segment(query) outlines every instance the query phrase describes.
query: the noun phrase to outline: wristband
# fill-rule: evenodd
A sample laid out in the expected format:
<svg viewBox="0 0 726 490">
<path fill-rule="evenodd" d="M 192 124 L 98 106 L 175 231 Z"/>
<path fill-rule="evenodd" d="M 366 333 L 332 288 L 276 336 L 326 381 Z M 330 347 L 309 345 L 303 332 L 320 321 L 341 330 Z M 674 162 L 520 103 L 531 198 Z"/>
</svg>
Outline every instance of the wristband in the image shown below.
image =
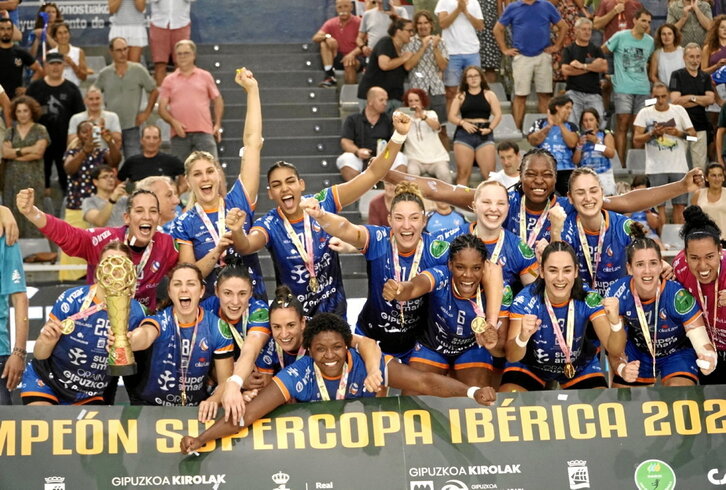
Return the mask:
<svg viewBox="0 0 726 490">
<path fill-rule="evenodd" d="M 476 386 L 472 386 L 468 388 L 467 393 L 467 397 L 473 400 L 475 399 L 475 393 L 481 388 Z"/>
<path fill-rule="evenodd" d="M 243 379 L 238 375 L 234 374 L 230 376 L 229 376 L 226 381 L 229 382 L 234 382 L 232 383 L 238 384 L 238 385 L 241 390 L 243 383 Z"/>
<path fill-rule="evenodd" d="M 406 141 L 407 135 L 405 134 L 401 134 L 397 131 L 394 131 L 394 132 L 390 139 L 391 142 L 401 145 Z"/>
<path fill-rule="evenodd" d="M 622 321 L 617 322 L 619 323 L 609 325 L 612 332 L 618 332 L 623 328 L 623 324 Z"/>
<path fill-rule="evenodd" d="M 27 355 L 27 351 L 26 350 L 19 347 L 14 347 L 12 352 L 11 355 L 16 355 L 24 359 Z"/>
<path fill-rule="evenodd" d="M 622 378 L 623 376 L 623 372 L 626 365 L 626 364 L 627 363 L 623 362 L 619 364 L 616 370 L 617 374 Z"/>
<path fill-rule="evenodd" d="M 519 335 L 518 334 L 515 338 L 515 342 L 518 346 L 522 348 L 526 348 L 528 341 L 523 341 L 521 340 Z"/>
</svg>

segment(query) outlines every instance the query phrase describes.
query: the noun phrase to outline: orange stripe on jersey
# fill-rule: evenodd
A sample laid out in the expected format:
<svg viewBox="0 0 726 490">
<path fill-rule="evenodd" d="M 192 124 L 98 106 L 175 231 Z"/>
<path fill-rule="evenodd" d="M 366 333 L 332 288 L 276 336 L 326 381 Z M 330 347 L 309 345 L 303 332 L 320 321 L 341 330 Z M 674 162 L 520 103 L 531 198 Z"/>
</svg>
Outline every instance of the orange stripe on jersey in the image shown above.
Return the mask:
<svg viewBox="0 0 726 490">
<path fill-rule="evenodd" d="M 272 380 L 275 384 L 280 390 L 285 400 L 288 401 L 292 398 L 289 392 L 282 381 L 277 377 L 274 377 Z"/>
<path fill-rule="evenodd" d="M 663 382 L 667 380 L 677 376 L 684 377 L 691 379 L 697 384 L 698 382 L 698 377 L 695 375 L 691 373 L 687 372 L 675 372 L 670 374 L 665 377 L 661 377 Z"/>
<path fill-rule="evenodd" d="M 435 279 L 431 273 L 427 271 L 423 271 L 420 275 L 427 277 L 429 279 L 430 285 L 429 292 L 433 291 L 434 288 L 436 284 Z"/>
<path fill-rule="evenodd" d="M 56 396 L 41 392 L 26 391 L 26 392 L 21 393 L 21 398 L 32 397 L 46 398 L 54 401 L 58 404 L 59 400 Z"/>
<path fill-rule="evenodd" d="M 258 326 L 253 326 L 255 327 L 251 327 L 248 331 L 248 335 L 255 332 L 263 334 L 269 337 L 271 335 L 271 331 L 270 328 L 266 327 Z"/>
<path fill-rule="evenodd" d="M 254 202 L 250 197 L 250 196 L 247 191 L 242 181 L 241 176 L 238 176 L 238 179 L 241 185 L 242 190 L 249 204 L 252 211 L 255 211 L 257 202 L 257 196 L 255 196 Z"/>
<path fill-rule="evenodd" d="M 230 343 L 230 344 L 221 348 L 215 350 L 214 352 L 215 356 L 217 354 L 225 354 L 231 352 L 233 352 L 234 348 L 234 343 Z"/>
<path fill-rule="evenodd" d="M 492 365 L 487 363 L 477 362 L 473 362 L 469 363 L 456 364 L 454 367 L 454 371 L 459 370 L 474 368 L 484 368 L 492 371 L 494 370 Z"/>
<path fill-rule="evenodd" d="M 508 316 L 509 316 L 510 319 L 519 320 L 521 320 L 524 316 L 525 315 L 521 313 L 517 313 L 509 312 Z"/>
<path fill-rule="evenodd" d="M 703 311 L 699 311 L 686 321 L 683 322 L 684 328 L 689 329 L 688 327 L 700 317 L 703 315 Z M 693 327 L 696 328 L 698 327 Z"/>
<path fill-rule="evenodd" d="M 563 384 L 560 384 L 561 388 L 565 389 L 577 383 L 585 380 L 588 379 L 596 377 L 603 377 L 605 376 L 601 373 L 590 373 L 579 377 L 577 377 Z"/>
<path fill-rule="evenodd" d="M 422 358 L 418 358 L 413 356 L 409 359 L 409 363 L 416 362 L 423 364 L 425 364 L 439 368 L 444 369 L 448 369 L 449 365 L 448 364 L 438 363 L 437 362 Z"/>
<path fill-rule="evenodd" d="M 519 372 L 527 375 L 531 377 L 537 381 L 540 384 L 544 386 L 545 382 L 529 370 L 523 368 L 517 367 L 507 367 L 509 368 L 505 368 L 504 373 L 511 372 Z"/>
<path fill-rule="evenodd" d="M 335 185 L 330 188 L 330 189 L 333 195 L 334 200 L 336 207 L 336 209 L 339 213 L 343 208 L 343 207 L 340 201 L 340 198 L 338 189 L 339 185 Z"/>
<path fill-rule="evenodd" d="M 524 269 L 519 273 L 520 277 L 526 275 L 526 274 L 530 274 L 534 276 L 538 276 L 539 270 L 539 263 L 535 261 L 534 263 Z"/>
<path fill-rule="evenodd" d="M 606 314 L 604 310 L 602 310 L 595 312 L 589 316 L 590 321 L 591 321 L 601 316 L 603 316 Z"/>
<path fill-rule="evenodd" d="M 265 238 L 265 243 L 269 242 L 269 234 L 268 234 L 266 229 L 260 226 L 252 226 L 248 235 L 255 231 L 259 232 L 263 234 Z"/>
<path fill-rule="evenodd" d="M 95 396 L 80 401 L 78 402 L 73 403 L 74 406 L 78 406 L 85 405 L 90 403 L 99 401 L 103 401 L 103 397 L 99 396 Z"/>
</svg>

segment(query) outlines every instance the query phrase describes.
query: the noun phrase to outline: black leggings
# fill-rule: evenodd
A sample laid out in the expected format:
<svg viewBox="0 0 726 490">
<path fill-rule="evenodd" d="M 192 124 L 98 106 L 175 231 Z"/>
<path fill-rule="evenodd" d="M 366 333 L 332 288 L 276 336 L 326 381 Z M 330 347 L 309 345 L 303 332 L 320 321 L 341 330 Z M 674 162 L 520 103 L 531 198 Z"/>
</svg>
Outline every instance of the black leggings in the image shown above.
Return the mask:
<svg viewBox="0 0 726 490">
<path fill-rule="evenodd" d="M 67 192 L 67 176 L 63 166 L 63 156 L 65 152 L 65 145 L 59 144 L 51 143 L 46 150 L 44 156 L 44 166 L 45 188 L 47 189 L 51 187 L 51 182 L 52 167 L 54 163 L 58 174 L 59 187 L 64 196 Z"/>
</svg>

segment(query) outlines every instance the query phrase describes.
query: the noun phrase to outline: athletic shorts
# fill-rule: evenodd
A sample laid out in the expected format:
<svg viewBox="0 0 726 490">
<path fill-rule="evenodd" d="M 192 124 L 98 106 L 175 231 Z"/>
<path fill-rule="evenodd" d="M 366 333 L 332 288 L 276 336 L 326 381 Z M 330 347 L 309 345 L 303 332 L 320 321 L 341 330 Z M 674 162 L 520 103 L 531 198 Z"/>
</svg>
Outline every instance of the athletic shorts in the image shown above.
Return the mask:
<svg viewBox="0 0 726 490">
<path fill-rule="evenodd" d="M 674 377 L 682 377 L 691 380 L 697 384 L 698 382 L 698 369 L 696 363 L 697 356 L 695 352 L 692 348 L 685 348 L 675 352 L 667 356 L 656 358 L 655 377 L 653 375 L 653 360 L 650 353 L 645 353 L 639 349 L 629 341 L 626 345 L 625 352 L 629 361 L 640 360 L 640 368 L 637 380 L 633 383 L 629 383 L 616 374 L 612 380 L 616 383 L 631 386 L 636 386 L 651 385 L 655 383 L 657 375 L 660 374 L 662 382 Z"/>
<path fill-rule="evenodd" d="M 551 373 L 534 368 L 520 362 L 507 362 L 502 379 L 501 385 L 509 383 L 518 385 L 529 391 L 534 391 L 543 390 L 548 382 L 555 381 L 559 383 L 561 389 L 574 389 L 607 388 L 607 382 L 600 366 L 599 356 L 594 356 L 588 363 L 578 369 L 572 379 L 567 378 L 564 374 Z"/>
<path fill-rule="evenodd" d="M 476 345 L 460 354 L 445 356 L 417 342 L 413 352 L 409 359 L 409 363 L 418 362 L 446 370 L 460 370 L 472 368 L 484 368 L 489 370 L 493 370 L 493 360 L 491 355 L 487 349 Z"/>
<path fill-rule="evenodd" d="M 51 387 L 46 384 L 38 375 L 33 366 L 32 362 L 28 362 L 22 378 L 21 387 L 21 398 L 24 405 L 35 402 L 47 402 L 56 405 L 84 405 L 88 404 L 99 405 L 105 404 L 102 396 L 95 396 L 78 401 L 67 400 L 58 396 Z"/>
</svg>

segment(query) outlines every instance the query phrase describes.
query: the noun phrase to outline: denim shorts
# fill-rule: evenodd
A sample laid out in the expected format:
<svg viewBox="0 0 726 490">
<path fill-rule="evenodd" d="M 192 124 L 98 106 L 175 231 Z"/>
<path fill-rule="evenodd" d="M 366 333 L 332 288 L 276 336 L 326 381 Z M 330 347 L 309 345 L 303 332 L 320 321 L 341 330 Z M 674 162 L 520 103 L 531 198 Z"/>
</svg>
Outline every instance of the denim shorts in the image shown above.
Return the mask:
<svg viewBox="0 0 726 490">
<path fill-rule="evenodd" d="M 490 144 L 494 144 L 493 132 L 486 135 L 481 135 L 479 132 L 471 134 L 462 128 L 457 126 L 454 136 L 454 144 L 462 144 L 476 151 L 481 147 Z"/>
</svg>

